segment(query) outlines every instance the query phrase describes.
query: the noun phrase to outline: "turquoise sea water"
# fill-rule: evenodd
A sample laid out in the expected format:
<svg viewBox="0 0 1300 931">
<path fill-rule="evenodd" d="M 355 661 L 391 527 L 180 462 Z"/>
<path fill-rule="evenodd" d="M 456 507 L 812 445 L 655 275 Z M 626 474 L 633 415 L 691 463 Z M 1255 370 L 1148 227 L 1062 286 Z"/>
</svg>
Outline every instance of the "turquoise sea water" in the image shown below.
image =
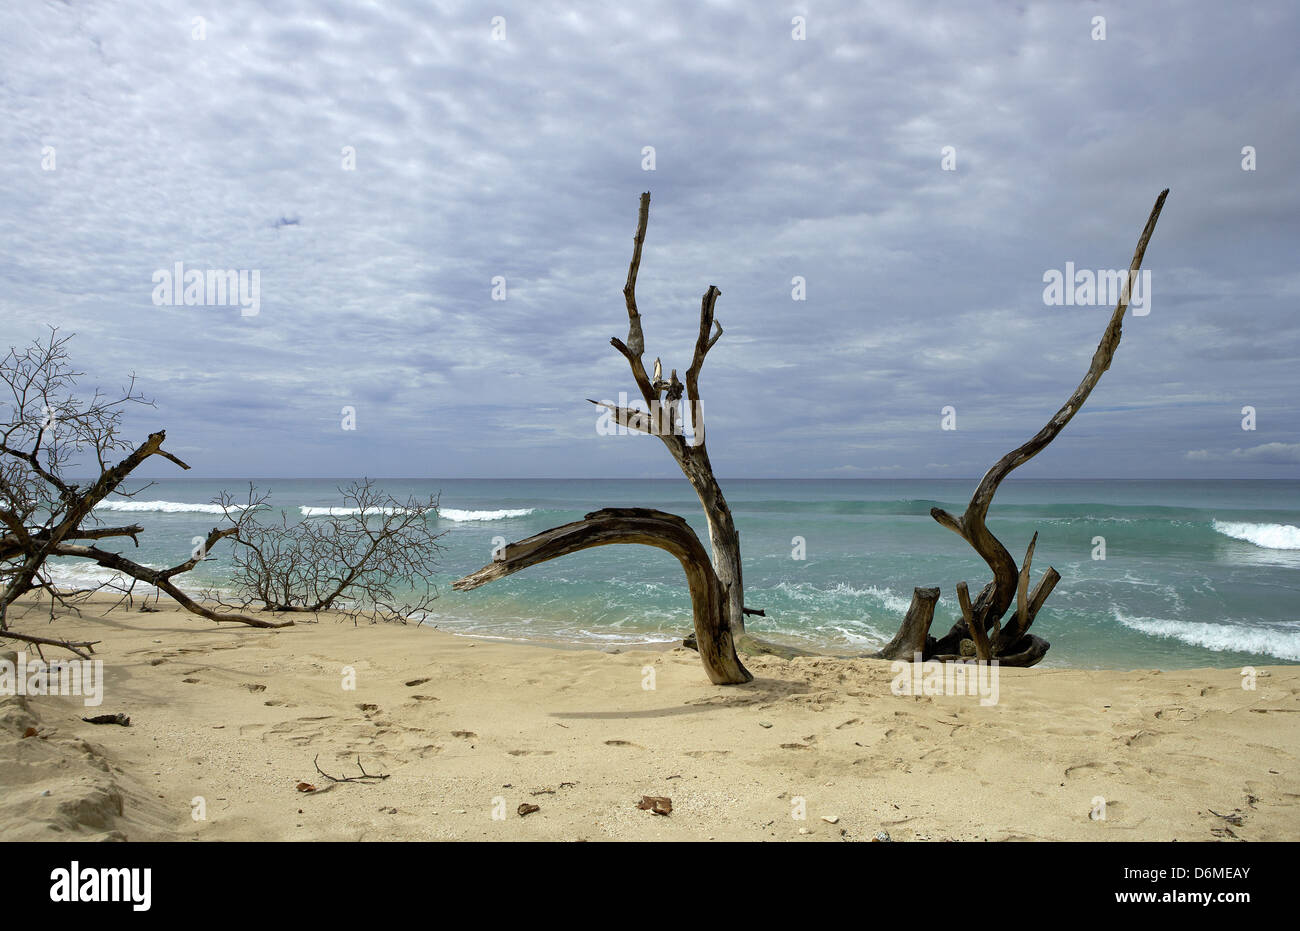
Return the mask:
<svg viewBox="0 0 1300 931">
<path fill-rule="evenodd" d="M 1053 644 L 1044 665 L 1110 668 L 1224 666 L 1300 661 L 1300 481 L 1007 481 L 996 496 L 989 525 L 1019 559 L 1033 531 L 1039 531 L 1034 577 L 1051 564 L 1063 576 L 1034 629 Z M 741 533 L 747 604 L 768 612 L 749 625 L 760 636 L 821 648 L 869 650 L 891 638 L 916 585 L 943 589 L 934 630 L 943 633 L 957 611 L 954 584 L 966 579 L 974 592 L 988 580 L 987 569 L 963 542 L 928 516 L 934 504 L 959 513 L 977 482 L 973 480 L 727 480 L 722 483 Z M 671 555 L 645 546 L 600 547 L 541 565 L 469 593 L 454 592 L 449 581 L 488 563 L 497 538 L 514 541 L 606 506 L 646 506 L 682 514 L 708 544 L 700 505 L 685 480 L 385 480 L 378 484 L 398 498 L 441 491 L 445 552 L 437 582 L 443 594 L 427 622 L 444 630 L 491 637 L 621 644 L 678 639 L 690 629 L 690 606 L 681 569 Z M 139 522 L 146 527 L 139 549 L 118 545 L 140 562 L 163 567 L 186 559 L 193 536 L 205 533 L 218 518 L 205 507 L 222 488 L 239 493 L 248 480 L 171 480 L 159 482 L 130 501 L 109 502 L 97 515 L 107 523 Z M 272 503 L 301 520 L 301 508 L 339 505 L 338 480 L 258 480 L 273 492 Z M 221 582 L 228 551 L 221 544 L 186 583 Z M 57 570 L 67 580 L 104 575 L 94 567 L 66 565 Z M 805 539 L 806 559 L 792 559 L 795 536 Z M 1106 559 L 1094 559 L 1095 537 L 1105 538 Z"/>
</svg>

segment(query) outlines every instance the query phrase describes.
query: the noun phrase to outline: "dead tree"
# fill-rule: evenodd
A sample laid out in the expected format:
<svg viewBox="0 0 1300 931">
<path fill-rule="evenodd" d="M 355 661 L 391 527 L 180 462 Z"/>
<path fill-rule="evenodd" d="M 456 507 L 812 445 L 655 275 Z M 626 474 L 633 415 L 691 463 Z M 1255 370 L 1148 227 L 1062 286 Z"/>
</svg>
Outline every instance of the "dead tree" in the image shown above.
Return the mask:
<svg viewBox="0 0 1300 931">
<path fill-rule="evenodd" d="M 648 221 L 650 193 L 641 194 L 632 259 L 623 293 L 629 321 L 628 341 L 611 338 L 611 345 L 628 360 L 634 380 L 647 408 L 643 411 L 592 400 L 593 404 L 607 408 L 619 426 L 657 436 L 667 448 L 698 495 L 707 520 L 714 569 L 725 591 L 726 615 L 736 637 L 745 634 L 745 613 L 739 535 L 731 512 L 712 469 L 705 440 L 705 428 L 698 380 L 706 355 L 722 335 L 722 327 L 714 318 L 714 307 L 722 292 L 711 284 L 702 298 L 698 335 L 684 385 L 674 369 L 665 381 L 659 358 L 654 361 L 653 375 L 647 374 L 643 361 L 644 339 L 635 290 Z M 684 393 L 692 429 L 691 443 L 685 435 L 685 424 L 679 409 Z"/>
<path fill-rule="evenodd" d="M 694 625 L 699 653 L 710 680 L 716 684 L 741 684 L 753 679 L 738 658 L 728 617 L 725 590 L 700 540 L 682 517 L 656 510 L 635 508 L 611 508 L 589 513 L 581 520 L 553 528 L 505 547 L 497 560 L 452 583 L 456 590 L 467 591 L 536 564 L 591 547 L 614 544 L 644 544 L 666 550 L 678 559 L 686 574 L 691 597 Z"/>
<path fill-rule="evenodd" d="M 78 398 L 74 391 L 79 372 L 72 369 L 67 350 L 68 339 L 52 328 L 48 337 L 23 349 L 11 348 L 0 362 L 0 406 L 7 408 L 0 421 L 0 637 L 39 645 L 50 640 L 10 630 L 10 610 L 16 600 L 29 592 L 45 592 L 55 602 L 69 603 L 69 593 L 60 591 L 48 574 L 48 560 L 53 557 L 81 558 L 158 588 L 189 610 L 208 618 L 259 627 L 277 627 L 292 623 L 222 614 L 191 600 L 172 580 L 198 564 L 197 556 L 166 569 L 152 569 L 95 544 L 113 538 L 138 539 L 142 526 L 99 526 L 93 509 L 110 495 L 132 496 L 120 486 L 144 461 L 157 455 L 187 470 L 189 466 L 163 448 L 165 433 L 161 429 L 136 446 L 120 435 L 123 412 L 129 405 L 150 403 L 136 391 L 133 377 L 119 394 Z M 69 470 L 86 468 L 88 459 L 97 469 L 98 477 L 84 485 L 69 479 Z M 233 531 L 214 529 L 206 541 L 209 547 Z"/>
<path fill-rule="evenodd" d="M 355 618 L 364 614 L 375 620 L 403 621 L 425 615 L 439 595 L 432 581 L 445 532 L 435 531 L 439 497 L 396 499 L 382 492 L 367 478 L 338 489 L 343 504 L 293 521 L 282 511 L 278 519 L 268 519 L 270 493 L 259 493 L 251 483 L 246 500 L 238 504 L 228 492 L 216 498 L 231 526 L 223 532 L 229 539 L 229 583 L 225 589 L 209 589 L 203 593 L 207 601 L 230 609 L 293 613 L 316 613 L 333 610 Z"/>
<path fill-rule="evenodd" d="M 1132 287 L 1169 190 L 1160 192 L 1139 239 L 1116 306 L 1084 378 L 1066 402 L 1036 435 L 998 460 L 980 482 L 960 519 L 940 508 L 931 508 L 931 517 L 969 543 L 991 569 L 993 576 L 972 605 L 966 583 L 958 583 L 957 591 L 962 617 L 938 640 L 928 635 L 939 593 L 936 588 L 915 588 L 912 604 L 895 638 L 876 655 L 880 658 L 910 660 L 918 655 L 927 660 L 954 660 L 969 654 L 981 660 L 995 659 L 1005 666 L 1032 666 L 1041 660 L 1051 644 L 1027 631 L 1061 576 L 1050 566 L 1030 592 L 1028 587 L 1037 533 L 1032 536 L 1021 566 L 986 526 L 987 513 L 1000 483 L 1014 470 L 1044 450 L 1078 412 L 1111 362 L 1121 339 L 1123 321 Z M 1004 625 L 1002 619 L 1014 601 L 1017 608 Z M 972 641 L 965 652 L 962 648 L 964 640 Z"/>
</svg>

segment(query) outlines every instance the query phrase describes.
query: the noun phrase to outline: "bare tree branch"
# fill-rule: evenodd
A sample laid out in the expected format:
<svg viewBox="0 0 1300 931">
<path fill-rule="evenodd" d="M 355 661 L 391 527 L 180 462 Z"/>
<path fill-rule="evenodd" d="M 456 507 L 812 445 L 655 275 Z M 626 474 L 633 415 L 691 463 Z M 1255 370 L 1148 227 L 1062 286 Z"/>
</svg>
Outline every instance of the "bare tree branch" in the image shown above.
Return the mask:
<svg viewBox="0 0 1300 931">
<path fill-rule="evenodd" d="M 1146 250 L 1168 194 L 1168 188 L 1158 195 L 1137 243 L 1122 291 L 1085 375 L 1066 402 L 1037 434 L 999 459 L 982 478 L 960 519 L 939 507 L 931 508 L 931 516 L 941 525 L 965 539 L 993 571 L 993 579 L 968 610 L 963 602 L 963 617 L 938 644 L 937 649 L 950 647 L 967 633 L 976 641 L 977 652 L 985 632 L 994 627 L 988 646 L 992 655 L 1007 665 L 1011 658 L 1003 651 L 1019 649 L 1018 658 L 1037 661 L 1047 649 L 1046 641 L 1028 636 L 1027 629 L 1060 577 L 1050 566 L 1030 597 L 1026 593 L 1036 534 L 1028 547 L 1022 571 L 1001 541 L 986 526 L 987 513 L 1000 483 L 1014 470 L 1042 451 L 1064 428 L 1084 404 L 1104 372 L 1109 369 L 1122 335 L 1123 318 L 1129 303 L 1132 284 L 1140 270 Z M 1018 600 L 1017 613 L 1004 629 L 998 624 L 1013 600 Z"/>
<path fill-rule="evenodd" d="M 14 632 L 14 631 L 0 631 L 0 637 L 7 638 L 37 645 L 48 645 L 63 648 L 84 659 L 89 659 L 89 653 L 94 653 L 93 646 L 101 641 L 75 641 L 63 639 L 48 638 Z"/>
<path fill-rule="evenodd" d="M 722 335 L 722 326 L 714 321 L 714 308 L 721 291 L 710 285 L 702 298 L 699 331 L 685 383 L 680 381 L 674 368 L 668 381 L 662 378 L 662 361 L 656 357 L 653 380 L 646 372 L 642 359 L 645 349 L 641 317 L 636 298 L 636 286 L 649 217 L 650 192 L 644 192 L 640 198 L 634 247 L 624 291 L 629 327 L 627 342 L 611 337 L 611 345 L 627 359 L 636 385 L 649 411 L 667 414 L 654 420 L 638 419 L 634 411 L 606 404 L 600 405 L 611 409 L 622 426 L 659 436 L 697 493 L 709 525 L 709 539 L 713 566 L 727 594 L 727 616 L 736 636 L 744 635 L 745 619 L 739 534 L 720 486 L 714 475 L 705 442 L 705 428 L 698 382 L 705 357 Z M 693 442 L 687 443 L 684 419 L 678 411 L 685 393 L 693 432 Z"/>
<path fill-rule="evenodd" d="M 716 684 L 736 684 L 751 681 L 752 677 L 737 658 L 730 624 L 727 619 L 725 594 L 704 547 L 684 519 L 661 511 L 637 508 L 609 508 L 587 514 L 582 520 L 550 529 L 506 547 L 500 558 L 453 583 L 455 590 L 467 591 L 542 562 L 595 546 L 637 543 L 664 549 L 676 557 L 685 571 L 691 595 L 695 632 L 701 659 L 712 682 Z"/>
</svg>

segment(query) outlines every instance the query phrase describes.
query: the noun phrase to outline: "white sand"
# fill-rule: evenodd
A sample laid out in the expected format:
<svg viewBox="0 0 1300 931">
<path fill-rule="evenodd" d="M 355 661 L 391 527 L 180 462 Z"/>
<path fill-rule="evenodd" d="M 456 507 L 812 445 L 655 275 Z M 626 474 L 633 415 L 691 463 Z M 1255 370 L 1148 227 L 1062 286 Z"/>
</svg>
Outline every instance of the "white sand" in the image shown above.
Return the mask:
<svg viewBox="0 0 1300 931">
<path fill-rule="evenodd" d="M 882 829 L 895 839 L 1300 840 L 1300 666 L 1260 667 L 1256 691 L 1242 690 L 1240 670 L 1148 671 L 1004 670 L 996 706 L 982 707 L 975 696 L 902 697 L 891 694 L 891 664 L 869 660 L 747 658 L 757 681 L 742 687 L 713 687 L 691 651 L 605 653 L 478 641 L 413 627 L 352 625 L 331 619 L 277 631 L 216 627 L 177 610 L 146 614 L 102 607 L 49 624 L 33 611 L 14 628 L 48 636 L 101 640 L 95 655 L 104 662 L 105 702 L 90 710 L 76 697 L 0 697 L 0 839 L 618 839 L 869 840 Z M 332 783 L 313 768 L 315 756 L 331 775 L 388 774 L 374 784 Z M 674 810 L 666 818 L 634 807 L 642 795 L 669 796 Z M 121 711 L 132 717 L 130 728 L 83 723 L 82 715 Z M 1105 798 L 1105 821 L 1089 818 L 1096 798 Z M 345 666 L 356 670 L 356 690 L 343 689 Z M 521 802 L 541 806 L 525 818 L 515 813 Z M 191 816 L 199 797 L 207 818 Z M 642 688 L 649 668 L 656 688 Z"/>
</svg>

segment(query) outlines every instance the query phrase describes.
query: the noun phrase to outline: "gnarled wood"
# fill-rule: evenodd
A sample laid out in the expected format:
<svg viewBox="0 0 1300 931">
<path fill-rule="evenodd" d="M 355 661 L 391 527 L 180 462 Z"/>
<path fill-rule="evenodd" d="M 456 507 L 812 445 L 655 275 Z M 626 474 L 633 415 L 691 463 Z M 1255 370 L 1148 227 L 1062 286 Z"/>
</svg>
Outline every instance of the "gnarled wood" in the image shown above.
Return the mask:
<svg viewBox="0 0 1300 931">
<path fill-rule="evenodd" d="M 962 618 L 969 630 L 975 647 L 977 660 L 988 661 L 992 658 L 990 639 L 979 625 L 973 623 L 973 615 L 968 586 L 964 580 L 956 584 Z"/>
<path fill-rule="evenodd" d="M 1020 626 L 1019 619 L 1013 619 L 1013 623 L 992 638 L 994 645 L 994 651 L 1014 652 L 1049 595 L 1062 576 L 1053 568 L 1049 567 L 1042 577 L 1029 597 L 1023 626 Z M 1048 646 L 1044 640 L 1044 652 Z"/>
<path fill-rule="evenodd" d="M 987 627 L 993 618 L 1001 618 L 1015 596 L 1019 574 L 1013 558 L 1003 545 L 987 528 L 985 522 L 988 510 L 999 485 L 1010 473 L 1042 451 L 1064 428 L 1083 405 L 1102 375 L 1110 366 L 1122 335 L 1123 318 L 1128 306 L 1130 282 L 1140 269 L 1145 251 L 1169 192 L 1167 188 L 1159 194 L 1141 234 L 1131 262 L 1129 276 L 1085 376 L 1065 403 L 1045 426 L 1028 441 L 1005 455 L 984 475 L 960 520 L 939 508 L 932 509 L 931 514 L 940 523 L 962 536 L 990 566 L 994 575 L 994 590 L 979 619 Z"/>
<path fill-rule="evenodd" d="M 666 550 L 678 559 L 686 574 L 691 597 L 697 647 L 710 680 L 716 684 L 739 684 L 753 680 L 738 658 L 728 617 L 725 591 L 700 540 L 682 517 L 657 510 L 637 508 L 608 508 L 587 514 L 582 520 L 556 527 L 505 547 L 499 559 L 452 583 L 454 589 L 465 592 L 539 563 L 592 547 L 613 544 L 643 544 Z"/>
<path fill-rule="evenodd" d="M 1042 451 L 1064 428 L 1084 404 L 1104 372 L 1109 369 L 1122 335 L 1123 318 L 1129 303 L 1131 284 L 1140 270 L 1144 255 L 1168 194 L 1168 188 L 1159 194 L 1137 242 L 1127 279 L 1085 376 L 1065 403 L 1037 434 L 999 459 L 982 478 L 960 519 L 938 507 L 931 509 L 932 518 L 967 541 L 992 570 L 993 579 L 971 607 L 971 618 L 964 615 L 936 645 L 936 653 L 953 654 L 957 643 L 967 635 L 974 639 L 977 626 L 982 635 L 992 626 L 996 629 L 990 640 L 992 653 L 1004 665 L 1031 665 L 1041 659 L 1049 644 L 1025 633 L 1060 576 L 1050 567 L 1031 596 L 1026 596 L 1029 570 L 1037 534 L 1030 544 L 1022 571 L 1004 545 L 986 528 L 987 513 L 1000 483 L 1014 470 Z M 997 627 L 1013 600 L 1018 600 L 1017 612 L 1004 630 Z"/>
<path fill-rule="evenodd" d="M 933 649 L 933 638 L 928 636 L 940 592 L 938 588 L 918 588 L 914 589 L 912 601 L 901 625 L 891 642 L 873 656 L 877 658 L 912 661 L 917 654 L 923 657 Z"/>
<path fill-rule="evenodd" d="M 726 612 L 732 631 L 739 637 L 746 631 L 739 535 L 725 497 L 713 473 L 705 442 L 705 429 L 698 381 L 706 355 L 722 335 L 722 327 L 714 318 L 714 307 L 722 292 L 711 284 L 702 298 L 698 336 L 684 384 L 678 380 L 676 368 L 672 370 L 670 380 L 663 380 L 660 360 L 656 359 L 653 379 L 643 364 L 644 338 L 636 294 L 636 285 L 648 223 L 650 192 L 644 192 L 640 198 L 633 253 L 623 291 L 629 322 L 627 341 L 611 337 L 610 344 L 627 359 L 636 385 L 649 411 L 656 412 L 668 408 L 668 430 L 648 428 L 649 424 L 661 424 L 659 417 L 652 420 L 643 413 L 588 399 L 611 410 L 617 424 L 657 436 L 665 445 L 696 492 L 707 519 L 713 566 L 726 594 Z M 695 441 L 689 444 L 680 432 L 682 425 L 675 413 L 684 392 L 689 406 Z"/>
</svg>

